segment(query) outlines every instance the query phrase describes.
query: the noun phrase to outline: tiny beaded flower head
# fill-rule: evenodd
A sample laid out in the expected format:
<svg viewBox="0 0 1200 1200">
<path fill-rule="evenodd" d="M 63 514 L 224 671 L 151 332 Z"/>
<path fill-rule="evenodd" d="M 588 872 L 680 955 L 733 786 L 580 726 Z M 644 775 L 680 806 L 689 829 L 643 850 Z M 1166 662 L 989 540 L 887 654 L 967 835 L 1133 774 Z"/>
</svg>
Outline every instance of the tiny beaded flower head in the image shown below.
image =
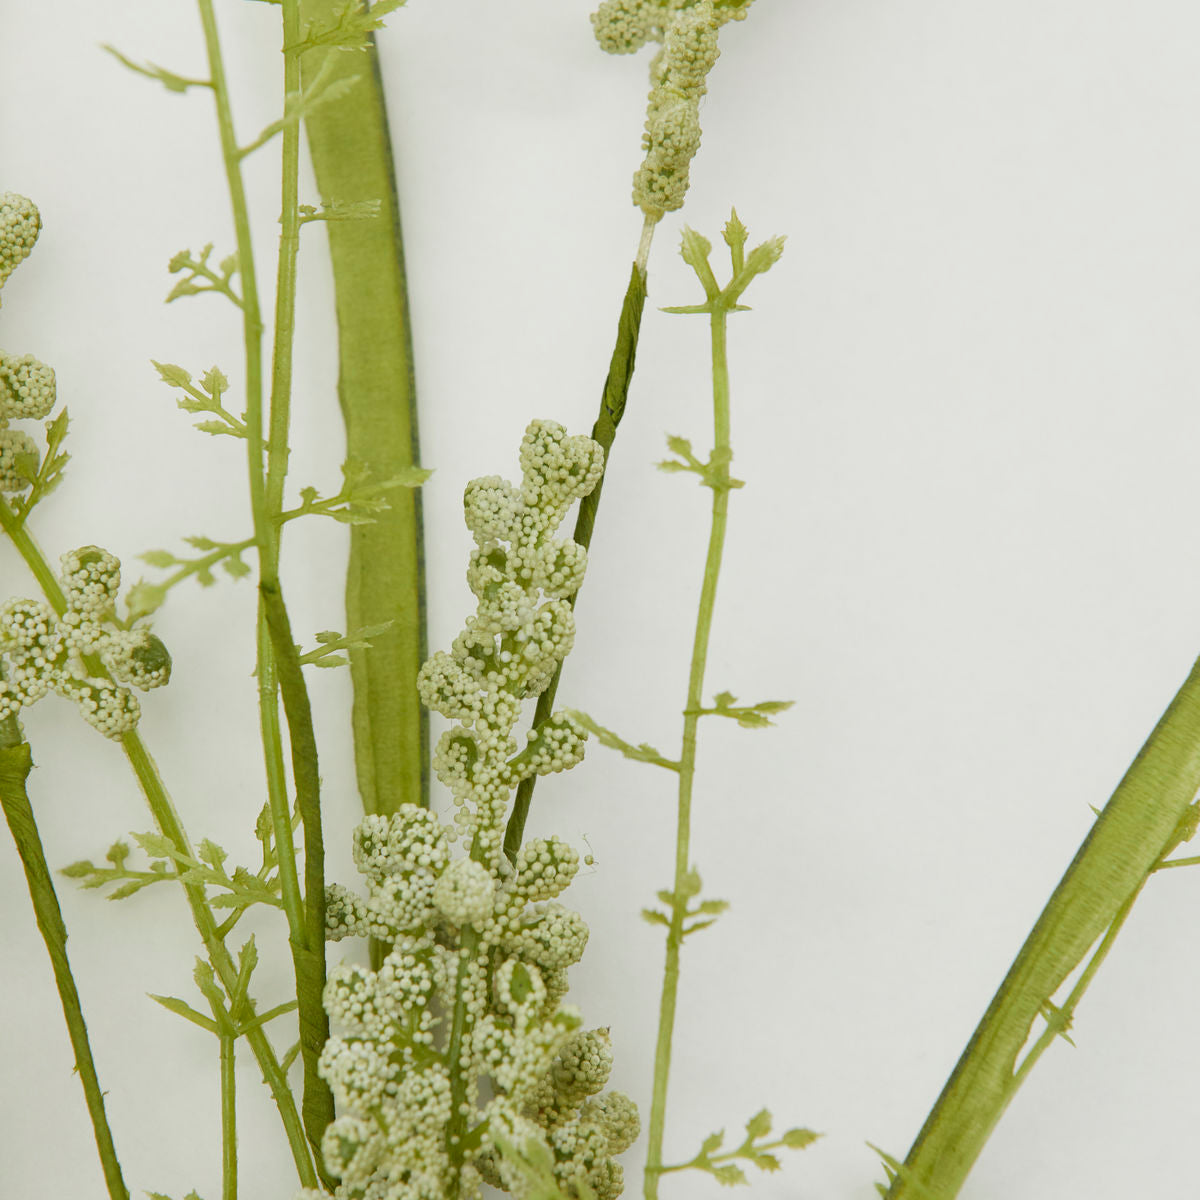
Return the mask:
<svg viewBox="0 0 1200 1200">
<path fill-rule="evenodd" d="M 631 54 L 651 40 L 662 44 L 650 67 L 651 84 L 643 142 L 646 158 L 634 176 L 633 200 L 652 221 L 682 207 L 689 184 L 690 164 L 700 145 L 699 104 L 706 91 L 706 79 L 719 54 L 716 32 L 729 21 L 744 19 L 753 0 L 604 0 L 591 18 L 598 45 L 608 53 Z"/>
<path fill-rule="evenodd" d="M 31 200 L 15 193 L 0 194 L 0 288 L 2 288 L 8 277 L 31 252 L 41 229 L 40 213 Z"/>
</svg>

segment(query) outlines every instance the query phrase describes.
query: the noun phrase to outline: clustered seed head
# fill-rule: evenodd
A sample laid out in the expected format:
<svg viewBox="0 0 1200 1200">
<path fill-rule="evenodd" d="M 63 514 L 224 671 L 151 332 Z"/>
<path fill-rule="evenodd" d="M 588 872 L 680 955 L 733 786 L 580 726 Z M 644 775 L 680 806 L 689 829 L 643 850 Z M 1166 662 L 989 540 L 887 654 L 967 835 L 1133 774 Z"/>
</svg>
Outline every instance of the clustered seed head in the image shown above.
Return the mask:
<svg viewBox="0 0 1200 1200">
<path fill-rule="evenodd" d="M 41 228 L 40 212 L 30 199 L 10 192 L 0 195 L 0 288 L 2 288 L 8 277 L 32 251 Z"/>
<path fill-rule="evenodd" d="M 56 382 L 54 370 L 30 355 L 15 356 L 0 351 L 0 419 L 6 420 L 43 418 L 52 410 L 56 402 Z"/>
<path fill-rule="evenodd" d="M 393 947 L 378 972 L 345 965 L 330 972 L 323 1003 L 338 1033 L 327 1042 L 320 1066 L 340 1109 L 323 1142 L 327 1166 L 339 1180 L 335 1200 L 439 1200 L 451 1192 L 475 1200 L 485 1182 L 525 1197 L 529 1187 L 505 1160 L 490 1132 L 522 1144 L 531 1137 L 553 1152 L 556 1175 L 569 1195 L 591 1186 L 601 1200 L 620 1193 L 620 1168 L 613 1160 L 632 1105 L 614 1092 L 607 1109 L 592 1099 L 607 1077 L 607 1036 L 578 1035 L 581 1017 L 565 1004 L 567 969 L 583 955 L 588 929 L 581 916 L 555 901 L 578 871 L 579 853 L 555 837 L 524 845 L 513 868 L 500 850 L 511 792 L 526 775 L 564 770 L 582 758 L 585 734 L 567 715 L 557 713 L 528 734 L 520 751 L 513 733 L 523 705 L 543 690 L 572 644 L 574 627 L 569 598 L 581 583 L 587 558 L 578 544 L 553 536 L 572 502 L 592 491 L 603 469 L 603 451 L 589 438 L 570 437 L 553 422 L 535 421 L 527 428 L 520 452 L 523 478 L 519 488 L 495 476 L 475 480 L 465 489 L 464 512 L 476 543 L 467 574 L 478 608 L 449 650 L 431 655 L 417 681 L 424 703 L 457 723 L 439 738 L 434 769 L 453 797 L 455 813 L 447 823 L 427 809 L 404 803 L 392 816 L 368 816 L 355 831 L 352 854 L 368 888 L 364 898 L 337 884 L 327 890 L 327 934 L 332 939 L 373 936 Z M 472 1149 L 454 1143 L 451 1129 L 464 1130 Z M 455 858 L 450 847 L 461 839 L 470 851 Z M 455 1012 L 461 1018 L 460 1037 L 449 1036 Z"/>
<path fill-rule="evenodd" d="M 40 451 L 35 441 L 22 430 L 0 427 L 0 493 L 18 493 L 29 489 L 36 474 L 40 460 Z"/>
<path fill-rule="evenodd" d="M 753 0 L 603 0 L 591 19 L 598 43 L 605 52 L 620 54 L 634 53 L 649 41 L 662 43 L 650 66 L 651 83 L 643 141 L 646 157 L 634 176 L 633 200 L 652 220 L 682 207 L 689 183 L 690 164 L 700 145 L 699 103 L 706 91 L 706 79 L 719 54 L 716 31 L 729 21 L 744 19 Z"/>
<path fill-rule="evenodd" d="M 120 580 L 120 564 L 116 557 L 99 547 L 87 546 L 62 556 L 61 584 L 67 608 L 60 618 L 46 603 L 25 599 L 11 599 L 0 606 L 0 717 L 11 716 L 53 691 L 75 702 L 87 722 L 112 739 L 135 728 L 140 716 L 140 703 L 125 683 L 146 691 L 169 681 L 171 658 L 161 640 L 143 627 L 130 630 L 108 627 Z M 91 677 L 82 656 L 96 654 L 113 678 Z"/>
</svg>

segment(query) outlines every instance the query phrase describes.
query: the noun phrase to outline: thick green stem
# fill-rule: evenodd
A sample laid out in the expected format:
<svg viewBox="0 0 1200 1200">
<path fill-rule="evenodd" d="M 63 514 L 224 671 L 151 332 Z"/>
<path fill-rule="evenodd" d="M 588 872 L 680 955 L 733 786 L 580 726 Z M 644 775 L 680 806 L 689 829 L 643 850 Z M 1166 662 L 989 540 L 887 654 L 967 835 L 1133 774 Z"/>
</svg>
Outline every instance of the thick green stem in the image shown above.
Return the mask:
<svg viewBox="0 0 1200 1200">
<path fill-rule="evenodd" d="M 703 685 L 726 531 L 729 491 L 727 466 L 730 453 L 729 381 L 726 351 L 726 311 L 718 308 L 711 316 L 712 365 L 714 417 L 714 459 L 724 461 L 724 478 L 713 486 L 711 527 L 691 659 L 680 757 L 674 882 L 656 1046 L 644 1189 L 647 1200 L 656 1200 L 663 1165 L 662 1150 L 684 927 L 689 899 L 696 893 L 689 885 L 690 824 L 699 719 L 703 705 Z"/>
<path fill-rule="evenodd" d="M 619 319 L 617 336 L 603 390 L 599 414 L 590 435 L 603 447 L 607 472 L 608 457 L 624 412 L 635 366 L 637 344 L 646 296 L 645 266 L 634 263 Z M 514 864 L 519 852 L 537 778 L 535 773 L 520 782 L 505 832 L 504 849 L 506 855 Z M 591 493 L 580 501 L 573 540 L 587 549 L 590 545 L 604 479 L 603 475 Z M 535 729 L 551 716 L 562 669 L 561 662 L 545 691 L 539 696 L 533 719 Z M 644 250 L 649 253 L 649 238 L 655 225 L 647 220 L 643 237 Z M 576 603 L 577 594 L 569 599 L 572 605 Z"/>
<path fill-rule="evenodd" d="M 222 1200 L 237 1200 L 237 1153 L 236 1118 L 235 1036 L 222 1034 L 219 1040 L 222 1142 Z"/>
<path fill-rule="evenodd" d="M 22 738 L 14 716 L 0 720 L 0 802 L 22 862 L 38 926 L 49 955 L 81 1083 L 110 1200 L 129 1200 L 108 1121 L 79 998 L 66 951 L 67 933 L 25 785 L 32 765 L 29 746 Z"/>
<path fill-rule="evenodd" d="M 335 284 L 339 349 L 339 396 L 347 433 L 347 457 L 366 466 L 372 479 L 384 482 L 418 463 L 418 422 L 404 254 L 391 144 L 376 51 L 373 43 L 358 53 L 313 48 L 301 58 L 304 81 L 326 71 L 332 83 L 358 76 L 351 94 L 308 113 L 304 122 L 318 187 L 323 201 L 380 201 L 380 213 L 375 218 L 326 222 Z M 349 652 L 354 695 L 352 715 L 358 785 L 365 812 L 388 815 L 403 803 L 429 804 L 428 719 L 416 693 L 416 676 L 427 653 L 420 491 L 404 488 L 389 493 L 389 506 L 368 524 L 351 526 L 346 595 L 348 630 L 391 623 L 385 631 L 372 636 L 370 649 Z M 341 0 L 301 0 L 302 19 L 328 23 Z"/>
<path fill-rule="evenodd" d="M 1093 944 L 1104 939 L 1080 983 L 1088 984 L 1146 879 L 1178 841 L 1200 784 L 1200 661 L 1193 669 L 1103 810 L 1050 899 L 984 1015 L 887 1194 L 890 1200 L 953 1200 L 1019 1086 L 1048 1042 L 1045 1034 L 1018 1068 L 1017 1060 L 1038 1017 Z M 1074 992 L 1063 1008 L 1068 1014 L 1079 998 Z"/>
</svg>

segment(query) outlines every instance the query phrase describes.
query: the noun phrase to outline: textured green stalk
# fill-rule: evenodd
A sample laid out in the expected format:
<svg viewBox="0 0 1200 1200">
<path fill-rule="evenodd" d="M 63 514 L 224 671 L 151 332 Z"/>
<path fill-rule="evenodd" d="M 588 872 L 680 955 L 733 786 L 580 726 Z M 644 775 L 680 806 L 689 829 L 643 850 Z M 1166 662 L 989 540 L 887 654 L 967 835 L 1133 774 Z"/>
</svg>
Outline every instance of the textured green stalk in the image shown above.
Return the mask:
<svg viewBox="0 0 1200 1200">
<path fill-rule="evenodd" d="M 1063 876 L 979 1024 L 887 1194 L 890 1200 L 953 1200 L 1021 1082 L 1054 1035 L 1043 1034 L 1020 1067 L 1016 1061 L 1038 1017 L 1093 944 L 1104 938 L 1081 982 L 1086 988 L 1144 882 L 1186 832 L 1189 811 L 1200 784 L 1200 666 L 1198 662 L 1130 767 Z M 1068 1017 L 1082 992 L 1078 988 L 1060 1010 Z"/>
<path fill-rule="evenodd" d="M 305 81 L 331 67 L 333 80 L 360 76 L 349 96 L 311 111 L 304 121 L 319 191 L 324 201 L 381 201 L 376 218 L 327 222 L 336 296 L 339 345 L 339 396 L 347 433 L 347 456 L 365 465 L 375 480 L 389 479 L 418 462 L 417 410 L 404 256 L 391 146 L 376 53 L 373 43 L 365 51 L 309 50 L 301 61 Z M 390 492 L 390 506 L 369 524 L 351 526 L 346 598 L 349 630 L 392 622 L 386 631 L 371 637 L 371 649 L 350 651 L 354 695 L 352 715 L 358 783 L 365 812 L 389 814 L 401 803 L 429 804 L 428 718 L 417 697 L 415 679 L 427 652 L 420 492 L 405 488 Z M 328 19 L 338 6 L 337 0 L 300 0 L 303 20 Z"/>
<path fill-rule="evenodd" d="M 280 1113 L 302 1186 L 317 1186 L 317 1177 L 306 1137 L 287 1078 L 262 1026 L 254 1026 L 245 1034 Z M 136 729 L 123 735 L 120 742 L 145 798 L 159 832 L 170 840 L 175 850 L 191 859 L 196 855 L 153 759 Z M 194 924 L 204 945 L 209 960 L 225 990 L 232 995 L 238 981 L 238 970 L 218 930 L 218 922 L 201 886 L 183 884 Z M 0 527 L 15 545 L 40 586 L 47 601 L 60 617 L 67 609 L 64 595 L 42 551 L 5 501 L 0 498 Z M 85 657 L 85 665 L 94 677 L 109 678 L 103 664 L 92 656 Z"/>
<path fill-rule="evenodd" d="M 320 1054 L 329 1036 L 329 1020 L 322 1003 L 325 977 L 325 894 L 323 838 L 320 807 L 318 758 L 310 704 L 286 609 L 277 589 L 263 583 L 260 590 L 277 665 L 281 693 L 288 723 L 297 804 L 304 833 L 305 871 L 305 944 L 301 947 L 293 943 L 302 1059 L 306 1070 L 303 1106 L 304 1123 L 315 1146 L 334 1115 L 332 1094 L 316 1070 Z"/>
<path fill-rule="evenodd" d="M 699 721 L 703 704 L 703 685 L 726 531 L 729 493 L 726 464 L 724 485 L 713 486 L 711 526 L 692 652 L 679 769 L 675 870 L 656 1046 L 644 1189 L 647 1200 L 656 1200 L 662 1165 L 662 1148 L 684 925 L 689 899 L 695 892 L 688 888 L 691 808 Z M 718 307 L 711 316 L 712 368 L 714 416 L 714 458 L 723 457 L 727 465 L 730 452 L 729 382 L 726 349 L 727 311 Z"/>
<path fill-rule="evenodd" d="M 282 127 L 281 233 L 277 267 L 270 410 L 264 423 L 262 367 L 262 323 L 241 165 L 245 153 L 237 145 L 218 32 L 210 0 L 199 0 L 217 114 L 222 154 L 234 218 L 242 291 L 247 390 L 246 417 L 249 485 L 261 584 L 257 639 L 257 691 L 270 812 L 278 857 L 282 904 L 287 917 L 296 983 L 304 1074 L 303 1124 L 317 1156 L 323 1131 L 333 1117 L 333 1098 L 318 1072 L 317 1065 L 328 1027 L 320 999 L 324 984 L 324 931 L 313 944 L 308 910 L 299 885 L 283 756 L 278 667 L 266 610 L 268 595 L 287 621 L 279 588 L 280 518 L 287 471 L 300 214 L 298 206 L 299 128 L 293 120 Z M 294 758 L 316 757 L 310 716 L 302 678 L 298 667 L 291 677 L 291 702 L 285 701 Z M 314 786 L 305 797 L 306 875 L 319 881 L 317 890 L 323 895 L 323 859 L 319 829 L 319 798 Z M 283 0 L 283 46 L 293 45 L 300 37 L 298 0 Z M 301 84 L 298 54 L 284 53 L 284 97 L 298 98 Z M 307 841 L 314 828 L 317 832 L 315 846 Z"/>
<path fill-rule="evenodd" d="M 237 1153 L 236 1118 L 235 1036 L 222 1033 L 219 1038 L 222 1144 L 222 1200 L 237 1200 Z"/>
<path fill-rule="evenodd" d="M 635 365 L 637 343 L 646 296 L 644 267 L 634 263 L 619 319 L 617 336 L 603 390 L 599 414 L 590 435 L 604 448 L 606 472 L 609 453 L 624 411 Z M 504 849 L 509 859 L 515 862 L 520 849 L 537 776 L 531 775 L 520 782 L 505 832 Z M 586 548 L 590 545 L 604 477 L 602 476 L 593 491 L 580 502 L 573 539 Z M 534 729 L 551 715 L 562 670 L 561 662 L 547 689 L 539 696 L 533 719 Z"/>
<path fill-rule="evenodd" d="M 39 929 L 49 955 L 75 1059 L 75 1067 L 82 1085 L 110 1200 L 129 1200 L 108 1121 L 79 998 L 66 951 L 67 933 L 25 785 L 32 765 L 29 745 L 23 741 L 15 717 L 0 720 L 0 801 L 23 866 Z"/>
</svg>

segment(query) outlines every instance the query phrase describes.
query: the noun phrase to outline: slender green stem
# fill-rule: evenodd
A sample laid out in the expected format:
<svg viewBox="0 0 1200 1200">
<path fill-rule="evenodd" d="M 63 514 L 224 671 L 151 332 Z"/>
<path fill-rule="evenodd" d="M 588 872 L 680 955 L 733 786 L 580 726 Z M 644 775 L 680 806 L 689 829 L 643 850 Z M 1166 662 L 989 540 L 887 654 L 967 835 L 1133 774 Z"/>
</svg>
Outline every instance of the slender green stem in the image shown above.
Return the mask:
<svg viewBox="0 0 1200 1200">
<path fill-rule="evenodd" d="M 15 717 L 0 719 L 0 802 L 22 862 L 38 926 L 48 952 L 91 1122 L 104 1177 L 111 1200 L 129 1200 L 108 1121 L 78 992 L 72 974 L 66 950 L 67 933 L 25 784 L 32 765 L 29 746 L 22 737 Z"/>
<path fill-rule="evenodd" d="M 655 1055 L 644 1191 L 647 1200 L 656 1200 L 663 1166 L 662 1153 L 668 1088 L 684 926 L 689 898 L 695 892 L 688 887 L 691 814 L 698 731 L 706 664 L 726 532 L 729 491 L 727 465 L 725 486 L 713 486 L 711 527 L 692 651 L 680 757 L 674 882 Z M 714 458 L 722 457 L 727 464 L 730 447 L 729 382 L 726 349 L 726 310 L 717 308 L 711 316 L 712 366 L 714 418 Z"/>
<path fill-rule="evenodd" d="M 266 1033 L 260 1026 L 250 1029 L 246 1034 L 280 1114 L 302 1186 L 316 1186 L 317 1180 L 309 1147 L 288 1081 Z M 193 848 L 154 761 L 136 729 L 121 736 L 122 747 L 144 795 L 159 832 L 169 839 L 177 852 L 194 858 Z M 239 973 L 219 932 L 219 924 L 201 886 L 183 884 L 196 929 L 200 935 L 209 960 L 226 990 L 232 994 Z M 54 610 L 61 616 L 66 610 L 65 598 L 46 558 L 27 529 L 20 525 L 7 503 L 0 498 L 0 527 L 12 540 Z M 107 672 L 99 660 L 89 655 L 84 662 L 95 677 L 107 678 Z"/>
<path fill-rule="evenodd" d="M 247 383 L 246 430 L 251 505 L 260 572 L 256 677 L 269 806 L 278 857 L 282 903 L 287 916 L 296 982 L 304 1069 L 304 1127 L 319 1160 L 320 1139 L 333 1114 L 332 1096 L 316 1069 L 328 1028 L 320 999 L 324 984 L 324 932 L 314 941 L 310 918 L 323 904 L 323 861 L 318 798 L 314 788 L 307 793 L 302 811 L 306 834 L 306 864 L 312 908 L 307 908 L 300 888 L 290 814 L 279 707 L 280 691 L 277 659 L 266 608 L 266 595 L 286 617 L 279 585 L 280 517 L 287 473 L 300 216 L 298 207 L 299 129 L 295 121 L 282 128 L 281 234 L 277 266 L 270 413 L 263 422 L 262 326 L 241 164 L 245 152 L 237 147 L 220 43 L 210 0 L 199 0 L 218 116 L 220 138 L 237 238 L 239 270 L 243 278 L 243 321 Z M 302 674 L 297 670 L 288 677 L 292 701 L 286 710 L 304 725 L 290 729 L 294 756 L 315 760 L 315 742 Z M 283 0 L 283 46 L 299 41 L 300 19 L 298 0 Z M 299 55 L 284 53 L 284 97 L 293 99 L 301 90 Z M 308 777 L 315 783 L 315 765 Z"/>
<path fill-rule="evenodd" d="M 605 471 L 618 426 L 623 416 L 635 366 L 637 344 L 646 296 L 645 266 L 640 259 L 632 268 L 619 319 L 617 336 L 603 390 L 599 414 L 590 435 L 603 447 L 605 455 Z M 536 774 L 526 777 L 519 785 L 505 832 L 504 849 L 506 855 L 514 864 L 519 852 L 537 778 Z M 580 501 L 573 540 L 586 549 L 590 545 L 604 479 L 603 475 L 591 493 Z M 547 688 L 538 698 L 532 726 L 536 728 L 551 716 L 562 669 L 560 662 Z M 647 218 L 643 234 L 643 248 L 647 254 L 655 223 Z M 574 606 L 578 593 L 569 600 Z"/>
<path fill-rule="evenodd" d="M 914 1200 L 931 1195 L 940 1200 L 953 1200 L 1013 1096 L 1052 1038 L 1042 1037 L 1019 1067 L 1016 1062 L 1038 1017 L 1094 944 L 1103 939 L 1079 983 L 1087 987 L 1149 875 L 1193 828 L 1191 806 L 1200 784 L 1200 665 L 1198 661 L 1135 759 L 1063 876 L 979 1024 L 887 1194 L 889 1200 Z M 1083 992 L 1077 987 L 1062 1010 L 1069 1014 Z"/>
<path fill-rule="evenodd" d="M 222 1200 L 237 1200 L 237 1160 L 235 1051 L 236 1035 L 220 1034 L 219 1040 L 222 1142 Z"/>
</svg>

